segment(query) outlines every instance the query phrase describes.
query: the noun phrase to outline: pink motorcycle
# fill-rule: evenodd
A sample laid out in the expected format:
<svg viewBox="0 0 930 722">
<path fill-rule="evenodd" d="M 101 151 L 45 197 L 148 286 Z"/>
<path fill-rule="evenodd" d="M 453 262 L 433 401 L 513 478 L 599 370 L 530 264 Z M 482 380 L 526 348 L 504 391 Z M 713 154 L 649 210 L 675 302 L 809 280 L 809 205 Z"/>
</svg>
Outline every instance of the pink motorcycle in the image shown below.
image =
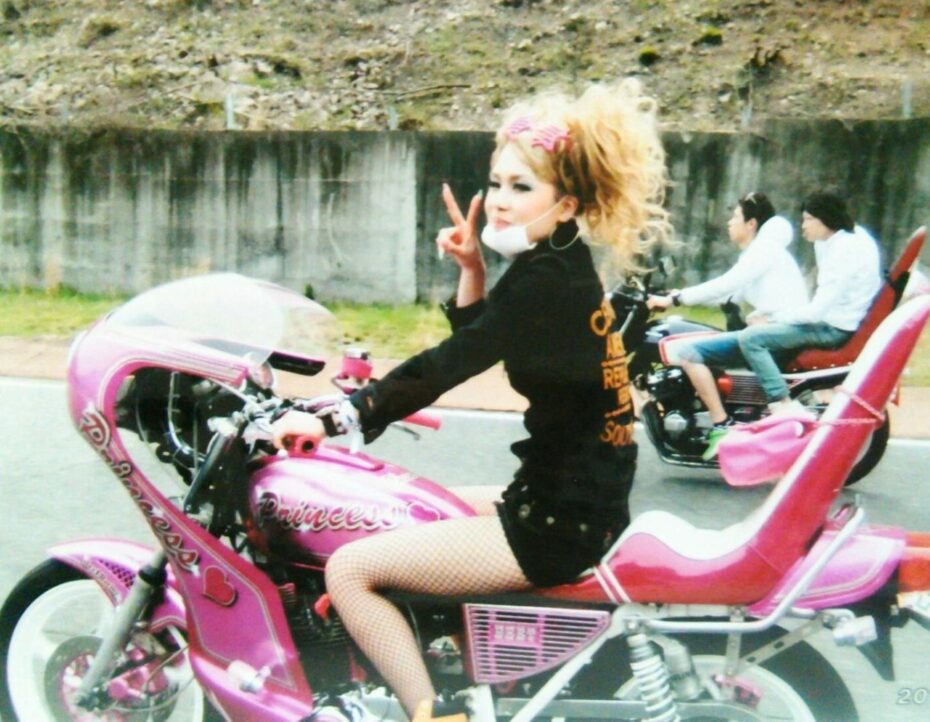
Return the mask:
<svg viewBox="0 0 930 722">
<path fill-rule="evenodd" d="M 61 544 L 9 594 L 0 614 L 0 712 L 5 720 L 235 720 L 288 721 L 405 720 L 397 700 L 351 641 L 329 604 L 322 572 L 328 558 L 342 543 L 401 527 L 474 513 L 445 487 L 359 452 L 356 441 L 277 452 L 270 443 L 270 423 L 290 407 L 313 409 L 328 399 L 282 399 L 274 393 L 276 370 L 316 375 L 325 364 L 296 345 L 319 338 L 328 314 L 321 306 L 277 286 L 231 274 L 215 274 L 171 283 L 146 292 L 101 320 L 75 341 L 69 361 L 69 404 L 77 428 L 132 497 L 155 536 L 154 548 L 104 537 Z M 868 409 L 883 409 L 930 313 L 930 295 L 905 303 L 884 321 L 863 350 L 800 457 L 753 513 L 724 530 L 701 529 L 665 511 L 639 514 L 600 563 L 571 584 L 490 599 L 397 598 L 415 628 L 438 689 L 466 696 L 473 720 L 558 718 L 623 720 L 728 719 L 855 720 L 857 711 L 839 674 L 803 639 L 826 626 L 838 645 L 859 645 L 882 672 L 891 664 L 887 633 L 891 608 L 926 625 L 930 622 L 930 536 L 866 524 L 859 506 L 832 507 L 870 430 Z M 364 356 L 345 359 L 339 383 L 363 383 L 371 368 Z"/>
</svg>

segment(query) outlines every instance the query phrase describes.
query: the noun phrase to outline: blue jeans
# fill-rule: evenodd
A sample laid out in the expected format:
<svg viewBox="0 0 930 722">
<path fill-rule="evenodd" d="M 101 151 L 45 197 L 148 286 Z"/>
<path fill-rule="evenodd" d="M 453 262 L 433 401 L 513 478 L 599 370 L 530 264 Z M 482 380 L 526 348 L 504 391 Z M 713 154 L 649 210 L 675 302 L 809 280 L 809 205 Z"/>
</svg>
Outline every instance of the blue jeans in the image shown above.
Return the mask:
<svg viewBox="0 0 930 722">
<path fill-rule="evenodd" d="M 715 334 L 695 341 L 681 348 L 678 353 L 681 360 L 719 368 L 741 368 L 746 367 L 747 363 L 740 349 L 739 337 L 740 331 Z"/>
<path fill-rule="evenodd" d="M 808 324 L 767 324 L 750 326 L 739 332 L 739 347 L 750 368 L 754 371 L 765 394 L 770 402 L 779 401 L 788 397 L 789 391 L 775 358 L 790 356 L 789 352 L 810 348 L 821 348 L 828 349 L 840 347 L 852 336 L 853 332 L 839 329 L 829 324 L 823 322 Z"/>
</svg>

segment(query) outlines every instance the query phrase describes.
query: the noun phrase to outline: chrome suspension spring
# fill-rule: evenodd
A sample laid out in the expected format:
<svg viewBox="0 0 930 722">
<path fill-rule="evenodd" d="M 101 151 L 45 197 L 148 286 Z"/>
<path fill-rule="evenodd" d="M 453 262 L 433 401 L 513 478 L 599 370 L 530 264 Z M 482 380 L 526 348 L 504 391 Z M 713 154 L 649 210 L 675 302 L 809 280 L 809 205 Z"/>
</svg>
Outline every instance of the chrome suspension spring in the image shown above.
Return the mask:
<svg viewBox="0 0 930 722">
<path fill-rule="evenodd" d="M 627 639 L 631 654 L 631 666 L 637 685 L 640 697 L 645 703 L 648 716 L 644 718 L 644 722 L 679 722 L 680 719 L 670 685 L 668 671 L 660 655 L 656 653 L 645 634 L 632 634 Z"/>
</svg>

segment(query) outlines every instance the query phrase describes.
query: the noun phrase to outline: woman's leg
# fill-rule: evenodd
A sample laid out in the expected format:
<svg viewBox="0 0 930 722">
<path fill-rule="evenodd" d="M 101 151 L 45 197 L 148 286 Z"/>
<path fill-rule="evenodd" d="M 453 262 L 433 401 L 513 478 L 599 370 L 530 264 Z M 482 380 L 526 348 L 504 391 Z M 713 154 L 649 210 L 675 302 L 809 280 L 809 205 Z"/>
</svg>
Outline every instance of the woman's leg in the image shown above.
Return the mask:
<svg viewBox="0 0 930 722">
<path fill-rule="evenodd" d="M 500 502 L 505 487 L 497 485 L 478 485 L 474 486 L 458 486 L 449 488 L 453 493 L 472 507 L 478 515 L 496 515 L 496 502 Z"/>
<path fill-rule="evenodd" d="M 326 565 L 326 583 L 331 600 L 347 630 L 372 663 L 376 666 L 410 715 L 422 700 L 435 698 L 435 693 L 416 638 L 400 611 L 378 592 L 386 590 L 449 596 L 497 593 L 531 587 L 513 556 L 497 516 L 479 516 L 460 519 L 446 520 L 388 532 L 356 541 L 337 550 Z"/>
</svg>

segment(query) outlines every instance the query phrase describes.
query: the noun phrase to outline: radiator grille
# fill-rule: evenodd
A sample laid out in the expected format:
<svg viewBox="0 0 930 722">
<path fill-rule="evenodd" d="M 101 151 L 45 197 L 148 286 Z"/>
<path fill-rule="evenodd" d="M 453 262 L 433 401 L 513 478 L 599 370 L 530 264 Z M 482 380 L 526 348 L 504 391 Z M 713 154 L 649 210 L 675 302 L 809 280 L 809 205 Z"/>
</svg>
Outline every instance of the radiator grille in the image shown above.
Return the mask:
<svg viewBox="0 0 930 722">
<path fill-rule="evenodd" d="M 726 394 L 725 401 L 731 404 L 741 404 L 762 405 L 766 404 L 767 400 L 757 379 L 754 375 L 731 375 L 728 377 L 732 382 L 732 388 L 730 392 Z"/>
<path fill-rule="evenodd" d="M 745 374 L 728 374 L 728 378 L 732 383 L 732 388 L 729 393 L 725 393 L 725 402 L 729 404 L 762 405 L 767 405 L 767 399 L 755 375 Z M 799 383 L 797 379 L 785 378 L 790 390 Z"/>
<path fill-rule="evenodd" d="M 587 610 L 573 610 L 487 605 L 465 605 L 465 615 L 468 634 L 469 662 L 474 680 L 479 683 L 495 683 L 513 680 L 557 666 L 594 639 L 606 628 L 609 622 L 609 613 L 605 611 Z"/>
</svg>

